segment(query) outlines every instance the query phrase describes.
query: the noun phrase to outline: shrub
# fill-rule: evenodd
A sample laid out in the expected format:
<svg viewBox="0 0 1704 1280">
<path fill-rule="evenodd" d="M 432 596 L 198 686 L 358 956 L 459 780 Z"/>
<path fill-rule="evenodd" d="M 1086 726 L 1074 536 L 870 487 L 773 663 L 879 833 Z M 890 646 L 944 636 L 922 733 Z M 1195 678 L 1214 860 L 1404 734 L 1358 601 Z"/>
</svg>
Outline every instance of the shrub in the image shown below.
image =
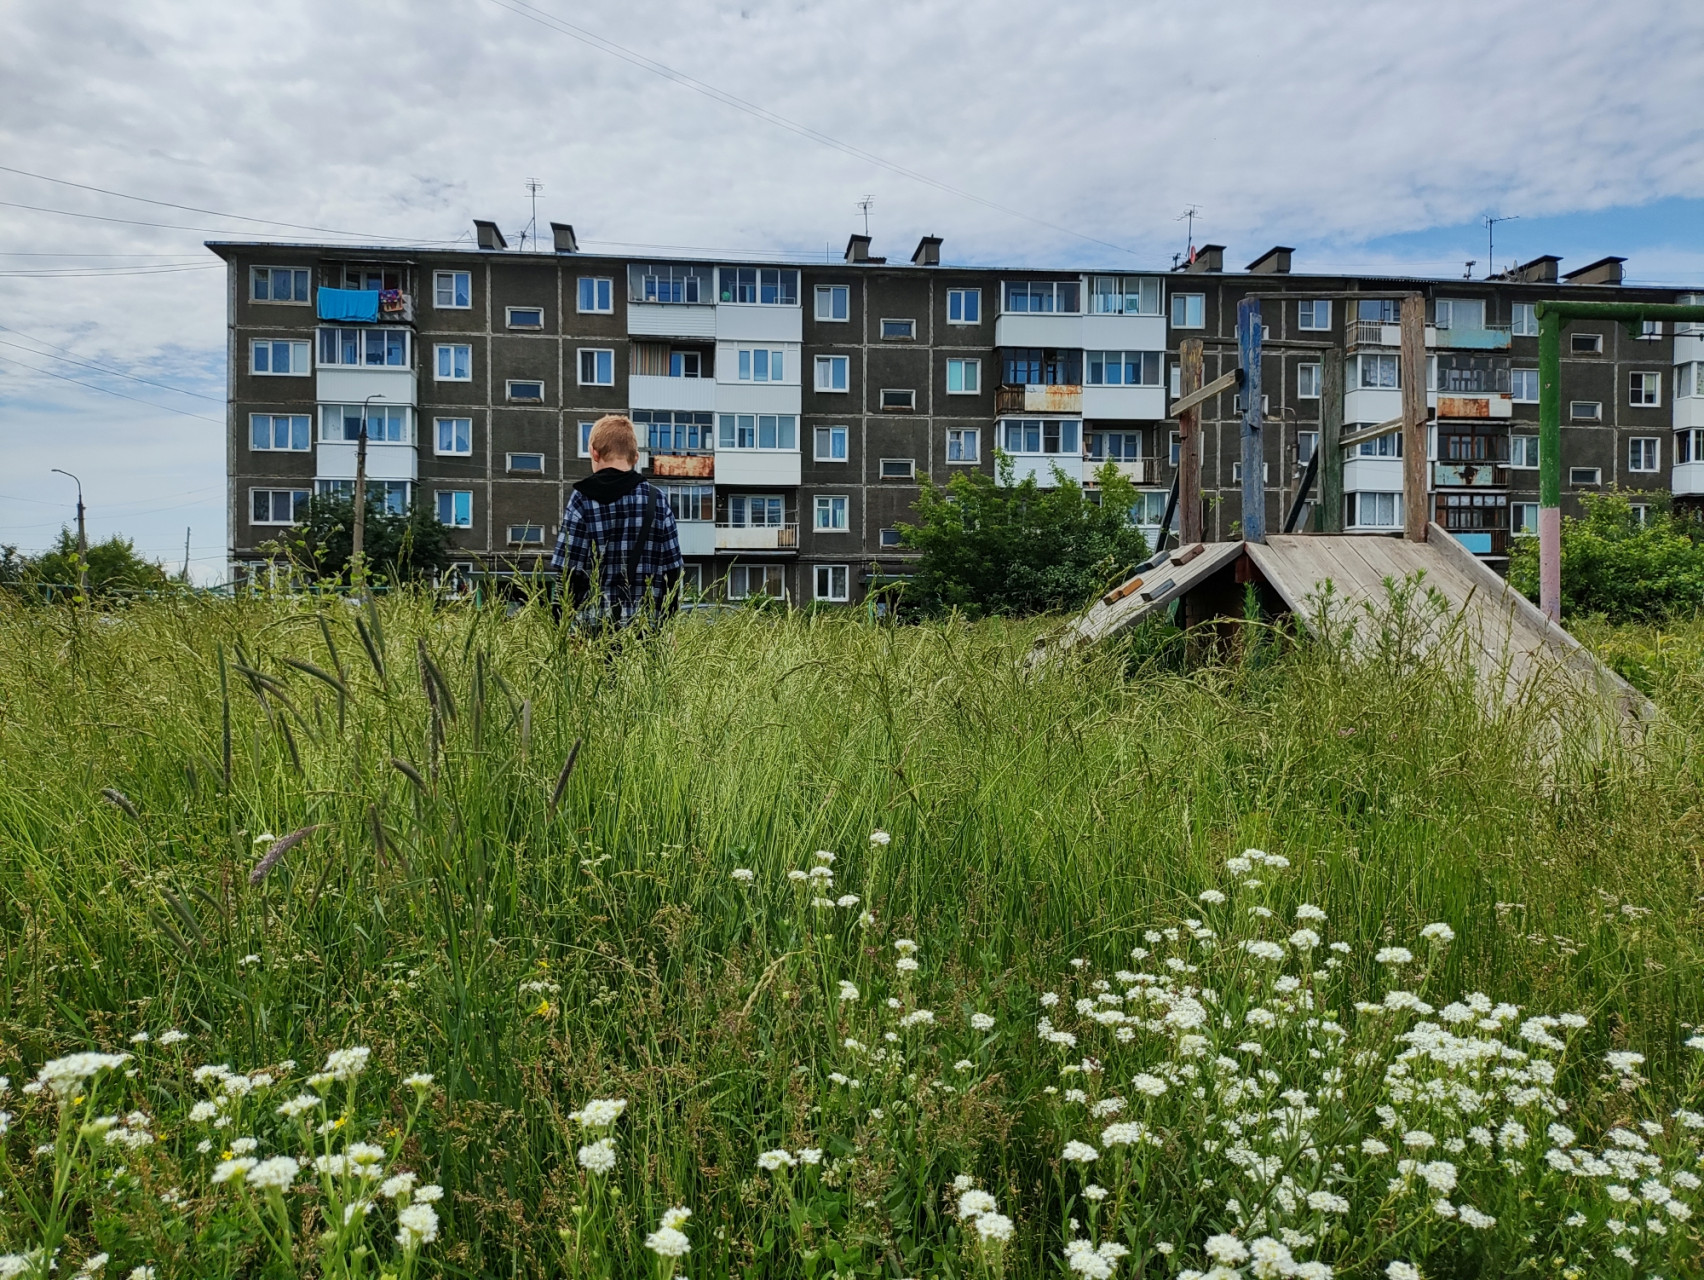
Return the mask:
<svg viewBox="0 0 1704 1280">
<path fill-rule="evenodd" d="M 1648 620 L 1696 612 L 1704 602 L 1704 527 L 1694 520 L 1675 515 L 1666 505 L 1649 507 L 1643 522 L 1624 493 L 1613 492 L 1584 498 L 1585 515 L 1562 521 L 1562 607 L 1565 615 L 1601 615 L 1613 622 Z M 1539 582 L 1537 538 L 1518 539 L 1511 556 L 1510 579 L 1525 595 L 1537 599 Z"/>
</svg>

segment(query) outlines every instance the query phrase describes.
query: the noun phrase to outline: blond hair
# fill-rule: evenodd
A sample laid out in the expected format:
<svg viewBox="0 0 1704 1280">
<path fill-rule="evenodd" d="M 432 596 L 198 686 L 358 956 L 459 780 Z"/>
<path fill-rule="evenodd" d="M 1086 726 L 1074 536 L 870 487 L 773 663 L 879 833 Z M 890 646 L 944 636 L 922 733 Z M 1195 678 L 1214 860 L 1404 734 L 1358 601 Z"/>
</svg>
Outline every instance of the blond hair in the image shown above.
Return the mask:
<svg viewBox="0 0 1704 1280">
<path fill-rule="evenodd" d="M 637 466 L 638 458 L 638 447 L 634 426 L 631 420 L 624 415 L 613 414 L 604 416 L 595 422 L 590 433 L 588 442 L 589 450 L 594 451 L 605 461 L 618 460 Z"/>
</svg>

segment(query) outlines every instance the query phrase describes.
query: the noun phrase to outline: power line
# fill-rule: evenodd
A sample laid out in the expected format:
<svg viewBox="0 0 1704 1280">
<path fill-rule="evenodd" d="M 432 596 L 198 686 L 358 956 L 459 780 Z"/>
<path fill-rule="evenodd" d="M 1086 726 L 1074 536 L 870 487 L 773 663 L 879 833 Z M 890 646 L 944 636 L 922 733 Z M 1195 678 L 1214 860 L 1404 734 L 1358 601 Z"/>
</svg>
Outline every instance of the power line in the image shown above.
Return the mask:
<svg viewBox="0 0 1704 1280">
<path fill-rule="evenodd" d="M 144 378 L 124 371 L 80 360 L 65 354 L 56 355 L 38 351 L 0 339 L 0 345 L 8 346 L 42 358 L 56 359 L 95 371 L 117 376 L 179 394 L 221 404 L 225 403 L 225 398 L 212 396 Z M 0 324 L 0 330 L 24 338 L 62 353 L 65 349 Z"/>
<path fill-rule="evenodd" d="M 27 364 L 12 356 L 0 356 L 0 360 L 9 361 L 32 372 L 145 405 L 152 408 L 217 424 L 223 426 L 224 420 L 201 414 L 158 404 L 105 387 Z"/>
<path fill-rule="evenodd" d="M 588 30 L 541 11 L 522 0 L 489 0 L 491 4 L 604 52 L 721 103 L 797 135 L 922 184 L 1016 218 L 1089 242 L 1125 253 L 1135 253 L 1125 246 L 1096 238 L 999 203 L 931 177 L 805 125 L 697 79 Z"/>
<path fill-rule="evenodd" d="M 64 252 L 42 251 L 0 251 L 0 257 L 86 258 L 180 258 L 183 254 L 143 253 L 99 253 L 72 251 Z"/>
<path fill-rule="evenodd" d="M 223 269 L 223 263 L 200 263 L 143 267 L 77 268 L 27 270 L 21 269 L 0 269 L 0 278 L 82 279 L 87 278 L 141 276 L 178 273 L 214 269 Z"/>
<path fill-rule="evenodd" d="M 255 236 L 273 234 L 245 229 L 213 228 L 180 224 L 169 224 L 145 220 L 131 219 L 66 210 L 1 200 L 0 206 L 50 214 L 128 225 L 187 231 L 224 236 L 239 235 Z M 389 241 L 390 247 L 406 247 L 410 245 L 431 246 L 457 243 L 462 237 L 452 240 Z M 388 237 L 359 233 L 338 231 L 328 233 L 385 242 Z"/>
</svg>

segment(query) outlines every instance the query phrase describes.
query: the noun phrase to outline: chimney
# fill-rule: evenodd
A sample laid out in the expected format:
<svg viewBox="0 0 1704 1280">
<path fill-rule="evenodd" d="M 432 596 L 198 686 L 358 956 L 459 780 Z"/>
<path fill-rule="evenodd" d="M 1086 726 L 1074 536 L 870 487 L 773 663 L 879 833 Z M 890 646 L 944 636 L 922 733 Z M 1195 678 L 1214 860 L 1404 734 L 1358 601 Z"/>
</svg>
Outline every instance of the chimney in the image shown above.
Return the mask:
<svg viewBox="0 0 1704 1280">
<path fill-rule="evenodd" d="M 478 248 L 482 250 L 503 250 L 507 248 L 506 240 L 494 222 L 475 219 L 474 223 Z"/>
<path fill-rule="evenodd" d="M 1515 282 L 1552 284 L 1557 282 L 1560 257 L 1553 255 L 1542 255 L 1528 262 L 1519 265 L 1507 274 L 1507 278 Z"/>
<path fill-rule="evenodd" d="M 940 266 L 940 247 L 943 239 L 933 236 L 924 236 L 920 240 L 911 260 L 914 266 Z"/>
<path fill-rule="evenodd" d="M 1623 281 L 1623 272 L 1622 265 L 1627 259 L 1610 255 L 1562 277 L 1565 283 L 1580 285 L 1620 285 Z"/>
<path fill-rule="evenodd" d="M 1224 245 L 1206 245 L 1196 249 L 1194 260 L 1185 265 L 1184 270 L 1191 273 L 1217 273 L 1223 270 Z"/>
<path fill-rule="evenodd" d="M 577 239 L 572 225 L 551 222 L 550 226 L 553 233 L 555 252 L 569 254 L 578 253 Z"/>
<path fill-rule="evenodd" d="M 885 263 L 885 257 L 875 257 L 868 254 L 871 243 L 871 236 L 854 233 L 849 238 L 844 259 L 846 263 L 873 264 Z"/>
<path fill-rule="evenodd" d="M 1293 247 L 1275 246 L 1245 268 L 1249 273 L 1260 274 L 1290 274 Z"/>
</svg>

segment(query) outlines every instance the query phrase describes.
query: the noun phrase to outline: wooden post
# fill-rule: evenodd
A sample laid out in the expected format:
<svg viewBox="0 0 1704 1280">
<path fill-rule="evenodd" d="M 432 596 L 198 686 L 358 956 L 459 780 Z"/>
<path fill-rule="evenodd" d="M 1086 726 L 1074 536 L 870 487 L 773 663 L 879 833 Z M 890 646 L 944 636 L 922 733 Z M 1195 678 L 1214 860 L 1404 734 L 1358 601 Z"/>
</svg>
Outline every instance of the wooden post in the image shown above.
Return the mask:
<svg viewBox="0 0 1704 1280">
<path fill-rule="evenodd" d="M 1184 410 L 1178 417 L 1180 439 L 1178 475 L 1179 546 L 1184 547 L 1203 541 L 1203 515 L 1201 495 L 1201 451 L 1200 407 Z M 1203 340 L 1189 337 L 1181 342 L 1180 393 L 1185 397 L 1203 386 Z"/>
<path fill-rule="evenodd" d="M 1261 363 L 1262 327 L 1260 299 L 1246 296 L 1238 302 L 1238 325 L 1239 364 L 1243 374 L 1240 394 L 1242 398 L 1242 496 L 1241 527 L 1244 541 L 1265 543 L 1265 493 Z"/>
<path fill-rule="evenodd" d="M 1415 542 L 1425 542 L 1428 519 L 1426 373 L 1424 297 L 1416 293 L 1402 297 L 1400 312 L 1400 357 L 1399 372 L 1403 421 L 1403 490 L 1405 539 Z"/>
<path fill-rule="evenodd" d="M 1325 352 L 1322 373 L 1319 449 L 1324 451 L 1321 457 L 1321 481 L 1320 498 L 1322 519 L 1318 526 L 1323 533 L 1342 533 L 1344 517 L 1343 478 L 1344 459 L 1339 440 L 1341 435 L 1344 398 L 1344 355 L 1341 349 L 1334 348 Z"/>
</svg>

